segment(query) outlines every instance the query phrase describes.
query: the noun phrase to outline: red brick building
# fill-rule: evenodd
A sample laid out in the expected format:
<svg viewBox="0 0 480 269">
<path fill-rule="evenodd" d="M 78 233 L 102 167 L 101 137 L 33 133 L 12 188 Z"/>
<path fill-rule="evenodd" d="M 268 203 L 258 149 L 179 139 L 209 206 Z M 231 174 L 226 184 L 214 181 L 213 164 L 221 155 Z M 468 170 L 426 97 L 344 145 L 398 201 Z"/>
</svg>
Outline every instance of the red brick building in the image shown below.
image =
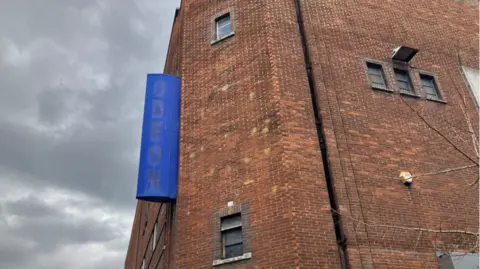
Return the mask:
<svg viewBox="0 0 480 269">
<path fill-rule="evenodd" d="M 455 259 L 471 260 L 478 251 L 479 210 L 478 117 L 479 19 L 478 1 L 443 0 L 431 1 L 397 0 L 340 1 L 298 0 L 184 0 L 176 13 L 164 72 L 180 76 L 182 81 L 182 107 L 178 201 L 174 205 L 138 202 L 125 268 L 173 268 L 178 269 L 229 268 L 354 269 L 467 268 Z M 419 50 L 415 56 L 406 48 L 407 56 L 399 52 L 392 58 L 392 50 L 402 45 Z M 410 173 L 414 182 L 408 187 L 399 176 L 402 171 Z"/>
</svg>

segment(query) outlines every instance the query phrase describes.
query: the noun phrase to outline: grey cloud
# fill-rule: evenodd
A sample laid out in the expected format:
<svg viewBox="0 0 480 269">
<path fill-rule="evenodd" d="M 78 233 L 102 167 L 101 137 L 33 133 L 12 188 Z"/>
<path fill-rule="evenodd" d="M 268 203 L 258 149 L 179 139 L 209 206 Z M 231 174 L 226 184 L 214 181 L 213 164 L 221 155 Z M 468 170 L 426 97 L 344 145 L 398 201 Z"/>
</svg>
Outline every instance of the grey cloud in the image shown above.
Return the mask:
<svg viewBox="0 0 480 269">
<path fill-rule="evenodd" d="M 140 136 L 138 125 L 128 121 L 117 124 L 98 126 L 94 129 L 77 127 L 67 136 L 53 140 L 44 135 L 38 134 L 27 128 L 5 122 L 0 124 L 0 137 L 9 143 L 0 143 L 0 152 L 9 154 L 0 154 L 0 163 L 17 172 L 27 173 L 32 176 L 24 181 L 28 182 L 33 181 L 35 185 L 48 184 L 59 187 L 75 189 L 103 199 L 108 202 L 120 205 L 131 204 L 131 200 L 134 196 L 135 181 L 137 164 L 126 158 L 129 149 L 133 152 L 135 145 L 128 142 L 137 140 L 135 136 Z"/>
<path fill-rule="evenodd" d="M 118 240 L 120 243 L 125 244 L 124 239 L 119 237 L 118 230 L 114 224 L 108 224 L 108 219 L 104 220 L 94 219 L 75 219 L 70 215 L 65 213 L 64 209 L 73 206 L 87 211 L 91 205 L 82 202 L 72 203 L 71 202 L 59 204 L 48 205 L 40 198 L 32 194 L 18 200 L 4 203 L 2 215 L 17 217 L 16 224 L 5 226 L 0 230 L 0 265 L 1 269 L 8 264 L 22 265 L 26 262 L 35 260 L 39 256 L 46 255 L 56 250 L 59 246 L 67 244 L 80 245 L 80 244 L 100 242 L 106 244 L 116 244 Z M 29 260 L 24 258 L 29 256 Z"/>
<path fill-rule="evenodd" d="M 27 238 L 36 242 L 42 251 L 50 250 L 54 250 L 58 244 L 63 244 L 67 243 L 72 244 L 76 244 L 108 241 L 113 239 L 115 235 L 109 228 L 101 223 L 96 223 L 92 221 L 87 223 L 78 223 L 74 225 L 68 221 L 66 217 L 54 219 L 55 215 L 42 218 L 29 219 L 26 223 L 18 227 L 8 230 L 8 232 L 19 237 Z"/>
<path fill-rule="evenodd" d="M 108 258 L 104 260 L 103 260 L 98 264 L 96 268 L 100 269 L 103 268 L 123 268 L 124 266 L 124 261 L 117 258 Z"/>
<path fill-rule="evenodd" d="M 88 208 L 113 208 L 130 221 L 134 213 L 137 166 L 135 158 L 139 149 L 145 80 L 147 72 L 160 72 L 164 63 L 174 11 L 180 0 L 54 0 L 34 1 L 22 0 L 12 1 L 0 0 L 0 134 L 0 182 L 19 182 L 32 189 L 39 190 L 46 187 L 61 190 L 72 190 L 90 197 L 97 202 L 88 204 Z M 33 195 L 17 200 L 0 200 L 0 268 L 18 269 L 33 268 L 122 268 L 128 242 L 129 225 L 91 219 L 75 220 L 47 204 L 40 197 Z M 79 251 L 75 258 L 88 260 L 90 251 L 101 256 L 93 264 L 73 264 L 62 254 L 65 249 Z M 89 249 L 91 243 L 102 245 L 100 252 Z M 80 207 L 86 205 L 73 199 L 70 205 Z M 13 225 L 15 219 L 22 222 Z"/>
<path fill-rule="evenodd" d="M 91 109 L 86 116 L 91 123 L 101 125 L 106 123 L 119 122 L 125 121 L 125 117 L 133 111 L 140 109 L 143 104 L 143 94 L 141 94 L 142 90 L 144 87 L 140 81 L 133 82 L 126 82 L 112 81 L 110 86 L 105 90 L 99 92 L 93 96 L 85 97 L 90 101 L 88 101 L 91 106 Z M 137 124 L 141 124 L 137 118 Z M 131 126 L 134 128 L 138 126 Z"/>
<path fill-rule="evenodd" d="M 32 253 L 32 248 L 26 246 L 26 242 L 22 239 L 12 235 L 10 235 L 5 232 L 0 231 L 0 235 L 2 236 L 2 240 L 0 240 L 0 266 L 3 268 L 20 268 L 18 266 L 24 263 L 24 259 L 25 255 Z"/>
<path fill-rule="evenodd" d="M 53 88 L 44 90 L 38 94 L 37 98 L 38 106 L 38 116 L 40 121 L 45 123 L 54 125 L 59 123 L 70 113 L 72 108 L 68 108 L 68 100 L 75 93 L 63 87 Z"/>
<path fill-rule="evenodd" d="M 131 2 L 124 1 L 108 10 L 102 18 L 103 32 L 107 39 L 111 40 L 109 54 L 113 63 L 123 64 L 119 60 L 127 59 L 130 57 L 134 57 L 140 59 L 144 59 L 152 56 L 152 52 L 155 48 L 151 47 L 153 35 L 141 35 L 135 32 L 132 23 L 136 20 L 142 21 L 141 16 L 142 16 L 135 4 Z M 124 54 L 125 50 L 129 52 L 129 54 Z M 127 14 L 130 16 L 125 16 Z"/>
<path fill-rule="evenodd" d="M 25 46 L 33 40 L 40 37 L 45 38 L 53 38 L 61 42 L 71 43 L 77 41 L 81 34 L 86 35 L 92 34 L 92 30 L 88 29 L 89 23 L 84 19 L 89 12 L 99 9 L 98 2 L 93 0 L 75 1 L 71 0 L 67 1 L 53 0 L 33 1 L 24 0 L 8 1 L 3 0 L 1 4 L 3 12 L 0 20 L 2 32 L 14 38 L 21 46 Z"/>
<path fill-rule="evenodd" d="M 37 101 L 36 96 L 44 89 L 55 87 L 61 82 L 60 77 L 64 74 L 73 74 L 77 71 L 66 60 L 66 52 L 62 52 L 59 48 L 52 46 L 51 41 L 37 41 L 37 45 L 33 45 L 30 54 L 28 63 L 21 66 L 13 66 L 0 58 L 0 114 L 5 117 L 13 113 L 18 113 L 36 106 Z M 17 52 L 27 58 L 28 50 Z M 2 40 L 0 35 L 0 50 L 2 47 Z M 2 49 L 8 49 L 5 44 Z M 12 52 L 10 52 L 10 57 L 14 57 Z M 14 46 L 13 43 L 9 46 Z"/>
<path fill-rule="evenodd" d="M 57 215 L 56 211 L 52 208 L 45 205 L 43 201 L 29 194 L 26 198 L 18 201 L 4 203 L 3 208 L 4 211 L 3 214 L 13 214 L 17 216 L 23 217 L 34 218 L 38 218 L 46 216 L 52 217 Z"/>
</svg>

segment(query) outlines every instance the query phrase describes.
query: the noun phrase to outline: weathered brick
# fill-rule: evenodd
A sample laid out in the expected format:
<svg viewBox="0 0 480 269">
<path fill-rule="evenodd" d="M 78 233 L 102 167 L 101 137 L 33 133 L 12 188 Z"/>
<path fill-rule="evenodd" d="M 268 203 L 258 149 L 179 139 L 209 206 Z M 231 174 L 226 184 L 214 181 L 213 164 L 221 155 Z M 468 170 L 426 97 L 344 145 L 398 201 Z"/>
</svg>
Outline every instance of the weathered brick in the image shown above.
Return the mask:
<svg viewBox="0 0 480 269">
<path fill-rule="evenodd" d="M 347 245 L 348 268 L 414 268 L 438 268 L 435 251 L 470 251 L 475 245 L 474 237 L 468 235 L 413 231 L 404 228 L 478 231 L 478 185 L 468 186 L 479 177 L 478 166 L 451 172 L 416 178 L 410 190 L 398 180 L 399 171 L 406 170 L 415 175 L 474 164 L 464 154 L 478 162 L 465 114 L 470 119 L 478 139 L 479 116 L 459 69 L 459 58 L 465 65 L 478 69 L 478 9 L 473 1 L 438 0 L 434 1 L 394 0 L 342 1 L 300 0 L 317 99 L 328 151 L 328 161 Z M 139 269 L 144 252 L 151 262 L 147 268 L 180 268 L 210 268 L 220 254 L 219 213 L 231 201 L 243 207 L 245 250 L 253 253 L 251 260 L 220 266 L 224 268 L 341 268 L 315 123 L 300 33 L 293 0 L 184 0 L 173 26 L 165 71 L 182 77 L 181 146 L 178 202 L 174 205 L 150 205 L 148 226 L 143 236 L 143 202 L 138 205 L 125 267 Z M 389 57 L 394 47 L 407 45 L 420 50 L 408 67 L 415 87 L 421 98 L 401 96 L 394 82 L 393 63 Z M 383 62 L 390 92 L 372 90 L 368 84 L 365 67 L 366 58 Z M 214 17 L 232 11 L 235 36 L 211 45 Z M 436 74 L 440 92 L 446 103 L 428 101 L 420 88 L 419 74 L 422 70 Z M 153 254 L 147 247 L 157 213 L 166 225 L 164 253 L 160 247 Z"/>
</svg>

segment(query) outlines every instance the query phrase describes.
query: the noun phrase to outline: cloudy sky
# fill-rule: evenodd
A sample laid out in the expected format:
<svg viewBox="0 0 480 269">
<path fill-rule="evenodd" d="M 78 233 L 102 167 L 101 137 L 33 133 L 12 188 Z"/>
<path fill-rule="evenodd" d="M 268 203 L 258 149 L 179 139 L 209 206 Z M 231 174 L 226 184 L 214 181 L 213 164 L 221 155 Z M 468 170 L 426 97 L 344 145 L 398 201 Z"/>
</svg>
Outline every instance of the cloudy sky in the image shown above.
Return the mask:
<svg viewBox="0 0 480 269">
<path fill-rule="evenodd" d="M 5 269 L 79 269 L 88 268 L 117 269 L 123 267 L 136 202 L 135 193 L 145 81 L 147 73 L 162 72 L 175 8 L 179 6 L 179 0 L 0 0 L 0 242 L 0 268 Z"/>
</svg>

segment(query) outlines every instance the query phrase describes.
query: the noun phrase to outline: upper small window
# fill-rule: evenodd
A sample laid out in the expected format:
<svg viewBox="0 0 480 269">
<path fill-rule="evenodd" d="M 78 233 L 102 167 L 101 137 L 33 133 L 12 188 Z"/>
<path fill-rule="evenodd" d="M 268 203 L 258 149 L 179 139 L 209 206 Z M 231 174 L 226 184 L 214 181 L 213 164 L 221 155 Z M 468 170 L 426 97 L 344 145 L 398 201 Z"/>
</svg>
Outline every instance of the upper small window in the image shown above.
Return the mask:
<svg viewBox="0 0 480 269">
<path fill-rule="evenodd" d="M 243 239 L 242 235 L 241 214 L 236 214 L 238 215 L 229 216 L 221 219 L 221 230 L 222 238 L 223 258 L 230 258 L 244 255 L 243 254 Z"/>
<path fill-rule="evenodd" d="M 382 66 L 378 64 L 367 62 L 368 74 L 369 81 L 372 88 L 382 89 L 386 89 L 387 87 L 386 82 L 382 68 Z"/>
<path fill-rule="evenodd" d="M 232 32 L 232 28 L 230 12 L 220 17 L 215 20 L 216 32 L 216 40 L 219 40 L 231 34 Z"/>
<path fill-rule="evenodd" d="M 396 80 L 397 85 L 400 90 L 405 92 L 414 93 L 410 77 L 408 71 L 399 69 L 394 69 Z"/>
<path fill-rule="evenodd" d="M 420 74 L 421 81 L 422 85 L 422 88 L 425 92 L 427 96 L 427 98 L 431 98 L 438 99 L 440 98 L 438 91 L 437 85 L 433 76 L 422 74 Z"/>
</svg>

